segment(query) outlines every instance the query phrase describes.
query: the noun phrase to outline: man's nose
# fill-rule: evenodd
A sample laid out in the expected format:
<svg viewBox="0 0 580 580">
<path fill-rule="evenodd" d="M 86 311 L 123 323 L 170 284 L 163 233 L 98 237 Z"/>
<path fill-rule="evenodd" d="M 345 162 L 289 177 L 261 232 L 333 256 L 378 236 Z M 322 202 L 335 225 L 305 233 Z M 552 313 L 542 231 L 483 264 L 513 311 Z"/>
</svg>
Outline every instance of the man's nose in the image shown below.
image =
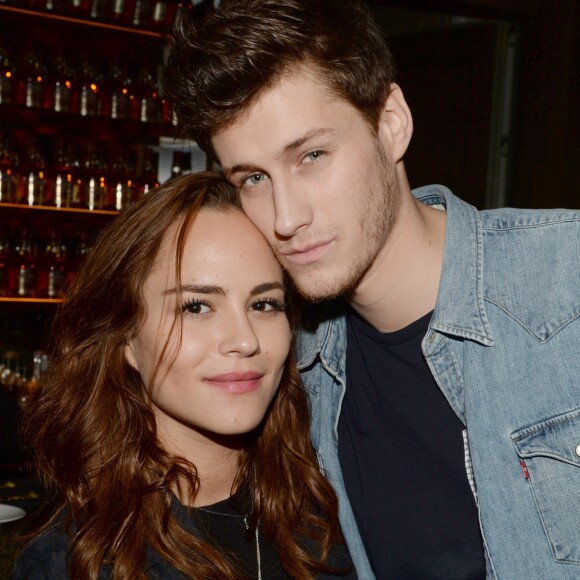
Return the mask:
<svg viewBox="0 0 580 580">
<path fill-rule="evenodd" d="M 312 209 L 308 197 L 307 192 L 289 179 L 284 180 L 278 179 L 273 185 L 273 193 L 275 217 L 274 229 L 277 235 L 283 238 L 288 238 L 294 236 L 298 231 L 307 226 L 312 222 Z"/>
</svg>

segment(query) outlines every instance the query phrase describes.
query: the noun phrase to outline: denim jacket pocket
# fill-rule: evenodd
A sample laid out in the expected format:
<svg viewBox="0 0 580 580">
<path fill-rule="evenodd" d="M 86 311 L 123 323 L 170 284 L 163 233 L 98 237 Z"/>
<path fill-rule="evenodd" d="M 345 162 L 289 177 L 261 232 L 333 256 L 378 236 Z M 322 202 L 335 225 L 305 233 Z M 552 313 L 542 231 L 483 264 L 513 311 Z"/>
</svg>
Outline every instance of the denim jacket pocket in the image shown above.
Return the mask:
<svg viewBox="0 0 580 580">
<path fill-rule="evenodd" d="M 580 563 L 580 408 L 513 432 L 511 436 L 519 456 L 523 461 L 522 466 L 527 477 L 549 542 L 556 560 L 569 563 Z"/>
</svg>

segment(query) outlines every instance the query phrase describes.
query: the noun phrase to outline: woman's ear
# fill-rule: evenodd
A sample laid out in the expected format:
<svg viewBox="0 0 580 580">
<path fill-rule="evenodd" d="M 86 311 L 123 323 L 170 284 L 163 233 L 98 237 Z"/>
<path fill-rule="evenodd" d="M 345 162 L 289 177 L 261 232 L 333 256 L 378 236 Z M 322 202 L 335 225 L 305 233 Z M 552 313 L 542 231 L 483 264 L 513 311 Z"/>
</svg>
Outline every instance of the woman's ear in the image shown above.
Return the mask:
<svg viewBox="0 0 580 580">
<path fill-rule="evenodd" d="M 131 341 L 127 340 L 125 342 L 125 357 L 128 363 L 139 373 L 139 370 L 134 353 L 133 348 Z"/>
<path fill-rule="evenodd" d="M 397 84 L 393 83 L 390 88 L 389 94 L 384 104 L 379 120 L 378 135 L 387 153 L 395 163 L 401 161 L 407 149 L 411 139 L 413 131 L 413 123 L 412 116 L 401 89 Z"/>
</svg>

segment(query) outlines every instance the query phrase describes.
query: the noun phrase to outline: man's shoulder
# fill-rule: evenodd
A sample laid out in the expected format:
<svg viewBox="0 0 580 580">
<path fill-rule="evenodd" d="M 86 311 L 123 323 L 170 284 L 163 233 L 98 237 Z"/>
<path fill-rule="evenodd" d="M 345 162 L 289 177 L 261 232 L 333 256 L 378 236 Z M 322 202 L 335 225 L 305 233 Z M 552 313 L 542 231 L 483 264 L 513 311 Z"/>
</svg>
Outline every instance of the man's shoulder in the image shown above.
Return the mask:
<svg viewBox="0 0 580 580">
<path fill-rule="evenodd" d="M 520 210 L 507 208 L 499 210 L 481 212 L 482 217 L 484 297 L 510 315 L 541 341 L 545 341 L 571 321 L 578 318 L 580 311 L 580 269 L 577 264 L 580 254 L 580 210 Z"/>
<path fill-rule="evenodd" d="M 561 267 L 570 266 L 568 272 L 576 276 L 579 272 L 577 264 L 580 253 L 580 210 L 555 209 L 551 210 L 532 210 L 505 208 L 480 212 L 483 247 L 483 257 L 487 268 L 493 270 L 494 266 L 503 268 L 506 273 L 516 270 L 519 274 L 526 271 L 553 273 L 555 266 Z"/>
<path fill-rule="evenodd" d="M 580 209 L 566 209 L 562 208 L 552 209 L 526 209 L 505 207 L 491 210 L 484 210 L 480 212 L 484 231 L 508 233 L 520 233 L 525 232 L 529 235 L 549 234 L 552 238 L 567 234 L 565 230 L 580 227 Z"/>
</svg>

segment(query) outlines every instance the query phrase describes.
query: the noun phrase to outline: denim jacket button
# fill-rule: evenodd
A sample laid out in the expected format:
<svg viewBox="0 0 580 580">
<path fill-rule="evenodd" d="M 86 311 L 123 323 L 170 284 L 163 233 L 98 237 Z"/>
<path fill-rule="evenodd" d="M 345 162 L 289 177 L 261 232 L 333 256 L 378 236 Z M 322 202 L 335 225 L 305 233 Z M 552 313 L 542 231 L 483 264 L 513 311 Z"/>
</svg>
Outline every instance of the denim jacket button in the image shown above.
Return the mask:
<svg viewBox="0 0 580 580">
<path fill-rule="evenodd" d="M 580 444 L 578 444 L 575 449 L 575 451 L 576 455 L 580 457 Z"/>
</svg>

